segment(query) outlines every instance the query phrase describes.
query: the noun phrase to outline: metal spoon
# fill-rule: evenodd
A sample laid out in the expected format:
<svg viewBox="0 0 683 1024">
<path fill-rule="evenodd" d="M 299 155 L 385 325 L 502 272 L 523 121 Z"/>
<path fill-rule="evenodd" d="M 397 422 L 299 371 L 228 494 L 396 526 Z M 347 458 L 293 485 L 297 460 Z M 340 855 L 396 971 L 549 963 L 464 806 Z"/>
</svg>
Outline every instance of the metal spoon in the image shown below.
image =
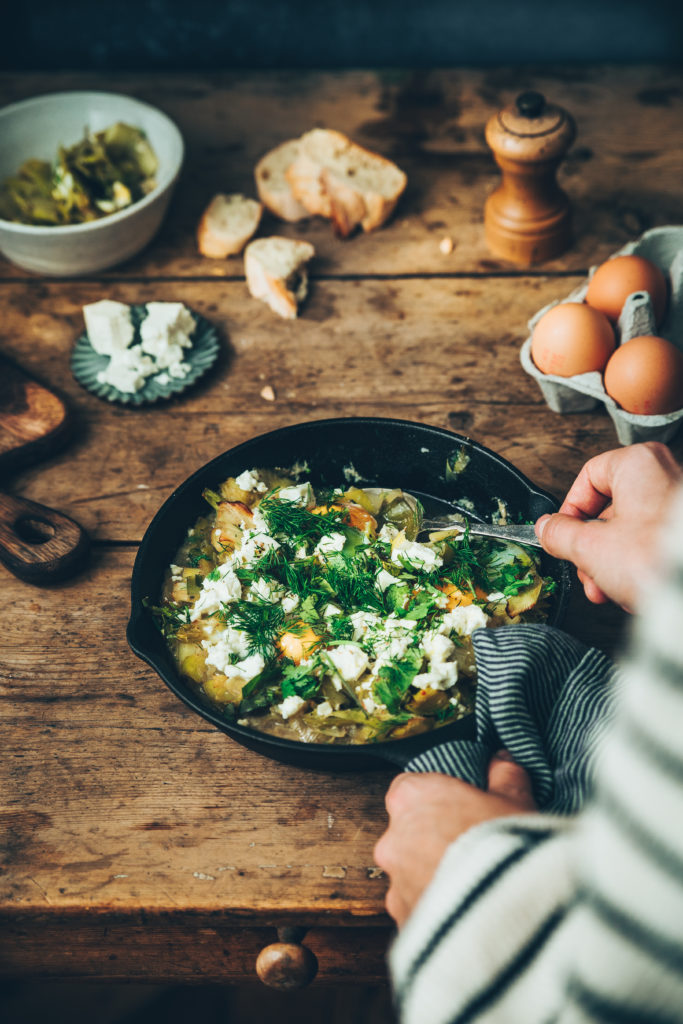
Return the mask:
<svg viewBox="0 0 683 1024">
<path fill-rule="evenodd" d="M 474 535 L 491 537 L 510 541 L 524 545 L 538 547 L 542 546 L 534 531 L 534 526 L 530 524 L 514 525 L 504 525 L 484 523 L 468 520 L 467 524 L 445 517 L 440 519 L 430 519 L 424 520 L 418 533 L 418 539 L 423 533 L 448 530 L 464 532 L 468 528 L 470 534 Z"/>
</svg>

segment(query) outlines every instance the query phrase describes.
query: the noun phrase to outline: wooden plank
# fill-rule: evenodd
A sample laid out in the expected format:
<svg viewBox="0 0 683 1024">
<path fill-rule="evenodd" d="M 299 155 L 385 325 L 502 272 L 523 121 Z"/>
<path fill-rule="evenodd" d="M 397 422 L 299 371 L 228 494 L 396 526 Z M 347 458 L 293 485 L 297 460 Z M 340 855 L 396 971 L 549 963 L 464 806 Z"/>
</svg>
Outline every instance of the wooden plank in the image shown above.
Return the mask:
<svg viewBox="0 0 683 1024">
<path fill-rule="evenodd" d="M 82 327 L 81 304 L 106 296 L 133 303 L 140 295 L 139 285 L 74 282 L 67 284 L 19 283 L 0 285 L 0 297 L 5 309 L 5 348 L 8 354 L 66 395 L 76 421 L 75 437 L 62 453 L 12 478 L 15 491 L 70 514 L 101 540 L 139 540 L 160 503 L 191 472 L 222 451 L 252 436 L 287 424 L 332 416 L 365 415 L 392 416 L 435 424 L 468 435 L 504 455 L 541 486 L 559 495 L 565 492 L 586 458 L 618 444 L 605 410 L 561 417 L 548 409 L 537 386 L 519 365 L 519 348 L 528 318 L 545 303 L 566 294 L 567 282 L 535 277 L 449 282 L 427 279 L 317 283 L 299 321 L 279 321 L 266 307 L 247 296 L 241 282 L 159 282 L 143 292 L 150 298 L 182 300 L 211 319 L 224 337 L 224 355 L 203 383 L 172 402 L 138 409 L 107 404 L 80 388 L 71 376 L 68 362 L 72 344 Z M 259 394 L 266 382 L 274 387 L 277 400 L 268 403 Z"/>
<path fill-rule="evenodd" d="M 559 176 L 575 207 L 576 243 L 568 253 L 546 265 L 543 270 L 585 269 L 653 225 L 683 222 L 683 199 L 679 188 L 683 143 L 680 131 L 683 71 L 659 66 L 560 66 L 556 68 L 493 68 L 476 70 L 230 73 L 206 75 L 154 75 L 107 73 L 106 88 L 134 95 L 163 109 L 179 124 L 187 144 L 187 161 L 177 193 L 163 231 L 147 251 L 109 274 L 114 277 L 240 277 L 243 273 L 242 260 L 205 260 L 195 251 L 195 227 L 202 209 L 217 190 L 254 192 L 253 169 L 256 160 L 273 145 L 318 125 L 335 127 L 397 161 L 409 175 L 409 186 L 392 223 L 383 230 L 342 243 L 333 237 L 328 223 L 316 220 L 291 226 L 267 218 L 262 231 L 307 238 L 317 246 L 316 276 L 434 273 L 510 272 L 511 265 L 492 258 L 483 242 L 482 221 L 484 202 L 498 181 L 498 172 L 482 135 L 487 118 L 526 88 L 538 89 L 573 113 L 578 125 L 578 138 Z M 94 73 L 59 74 L 0 75 L 0 100 L 6 103 L 57 89 L 102 89 L 102 76 Z M 0 275 L 18 278 L 28 276 L 2 260 Z M 453 238 L 454 252 L 444 256 L 438 244 L 445 237 Z"/>
<path fill-rule="evenodd" d="M 12 916 L 41 913 L 69 917 L 85 910 L 93 915 L 144 908 L 146 913 L 224 912 L 226 927 L 238 922 L 355 924 L 383 922 L 382 903 L 385 884 L 373 865 L 372 849 L 384 826 L 383 798 L 390 772 L 321 773 L 281 765 L 242 747 L 184 707 L 149 668 L 137 660 L 125 645 L 129 579 L 134 551 L 104 549 L 79 580 L 41 591 L 12 579 L 4 583 L 14 612 L 7 618 L 0 669 L 2 705 L 2 766 L 0 912 Z M 567 627 L 582 639 L 610 646 L 619 621 L 609 610 L 588 608 L 577 592 Z"/>
<path fill-rule="evenodd" d="M 81 579 L 43 591 L 12 580 L 12 614 L 1 661 L 3 777 L 1 805 L 3 871 L 0 877 L 0 911 L 14 915 L 37 908 L 48 913 L 106 912 L 141 907 L 148 911 L 229 911 L 228 925 L 258 919 L 263 923 L 350 923 L 357 916 L 368 924 L 383 922 L 383 881 L 374 868 L 371 850 L 383 827 L 383 798 L 389 772 L 326 774 L 283 766 L 241 747 L 184 707 L 126 647 L 127 594 L 133 551 L 103 551 Z M 31 623 L 31 643 L 26 642 L 27 623 Z"/>
</svg>

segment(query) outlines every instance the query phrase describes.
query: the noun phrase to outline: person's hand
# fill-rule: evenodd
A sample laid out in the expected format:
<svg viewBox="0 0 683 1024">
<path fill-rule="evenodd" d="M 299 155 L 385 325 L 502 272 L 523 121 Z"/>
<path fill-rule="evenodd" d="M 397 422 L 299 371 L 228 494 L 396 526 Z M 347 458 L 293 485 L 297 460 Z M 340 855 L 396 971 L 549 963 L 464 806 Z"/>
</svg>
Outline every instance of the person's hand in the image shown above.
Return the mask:
<svg viewBox="0 0 683 1024">
<path fill-rule="evenodd" d="M 447 847 L 464 832 L 472 826 L 494 818 L 536 810 L 529 777 L 525 770 L 511 760 L 505 751 L 501 751 L 490 761 L 487 793 L 454 777 L 433 773 L 405 773 L 393 779 L 386 796 L 386 805 L 389 816 L 388 828 L 376 844 L 374 854 L 377 865 L 389 876 L 390 884 L 386 898 L 386 909 L 399 926 L 403 925 L 431 880 Z"/>
<path fill-rule="evenodd" d="M 611 599 L 629 611 L 633 611 L 644 582 L 655 566 L 659 531 L 682 473 L 668 448 L 661 443 L 646 443 L 606 452 L 588 461 L 581 470 L 557 514 L 541 516 L 536 525 L 536 533 L 548 554 L 574 562 L 588 599 L 596 604 Z M 582 522 L 600 517 L 600 522 Z"/>
</svg>

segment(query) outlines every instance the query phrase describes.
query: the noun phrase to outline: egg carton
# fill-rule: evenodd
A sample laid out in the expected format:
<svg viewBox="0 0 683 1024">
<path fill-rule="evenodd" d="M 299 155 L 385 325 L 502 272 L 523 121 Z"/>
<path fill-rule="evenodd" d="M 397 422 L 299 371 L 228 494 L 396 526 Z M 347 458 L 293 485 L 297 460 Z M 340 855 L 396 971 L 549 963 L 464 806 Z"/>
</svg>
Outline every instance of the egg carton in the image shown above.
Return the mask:
<svg viewBox="0 0 683 1024">
<path fill-rule="evenodd" d="M 537 381 L 547 404 L 554 411 L 562 414 L 590 411 L 602 403 L 613 421 L 619 442 L 624 445 L 651 440 L 668 441 L 674 436 L 683 421 L 683 408 L 671 413 L 655 415 L 638 415 L 624 411 L 605 391 L 601 373 L 595 371 L 567 377 L 543 373 L 535 365 L 531 357 L 531 333 L 541 317 L 553 307 L 563 302 L 582 302 L 585 298 L 589 282 L 598 266 L 592 266 L 584 282 L 563 299 L 554 301 L 541 309 L 528 322 L 530 334 L 522 346 L 520 356 L 523 369 Z M 612 255 L 615 256 L 634 254 L 642 256 L 658 266 L 670 277 L 670 293 L 667 313 L 660 327 L 656 328 L 651 299 L 646 292 L 635 292 L 627 298 L 618 322 L 619 345 L 639 335 L 658 334 L 683 351 L 683 226 L 668 226 L 650 230 Z"/>
</svg>

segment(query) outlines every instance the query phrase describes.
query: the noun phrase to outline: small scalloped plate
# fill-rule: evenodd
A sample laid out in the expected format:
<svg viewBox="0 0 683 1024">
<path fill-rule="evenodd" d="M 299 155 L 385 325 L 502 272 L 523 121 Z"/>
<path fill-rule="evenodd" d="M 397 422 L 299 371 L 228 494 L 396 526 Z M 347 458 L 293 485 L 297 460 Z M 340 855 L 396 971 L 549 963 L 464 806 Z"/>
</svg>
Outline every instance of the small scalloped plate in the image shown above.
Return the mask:
<svg viewBox="0 0 683 1024">
<path fill-rule="evenodd" d="M 168 384 L 161 384 L 150 377 L 139 391 L 132 393 L 120 391 L 112 386 L 98 382 L 98 374 L 108 366 L 109 356 L 99 354 L 94 350 L 86 333 L 82 334 L 76 341 L 71 358 L 72 373 L 79 384 L 101 399 L 128 405 L 143 405 L 170 398 L 182 392 L 197 381 L 215 363 L 219 350 L 218 332 L 211 323 L 193 310 L 189 310 L 197 325 L 192 337 L 192 347 L 184 350 L 184 360 L 191 366 L 185 378 L 170 378 Z M 131 305 L 131 317 L 135 330 L 134 343 L 140 343 L 139 328 L 146 315 L 146 305 Z"/>
</svg>

